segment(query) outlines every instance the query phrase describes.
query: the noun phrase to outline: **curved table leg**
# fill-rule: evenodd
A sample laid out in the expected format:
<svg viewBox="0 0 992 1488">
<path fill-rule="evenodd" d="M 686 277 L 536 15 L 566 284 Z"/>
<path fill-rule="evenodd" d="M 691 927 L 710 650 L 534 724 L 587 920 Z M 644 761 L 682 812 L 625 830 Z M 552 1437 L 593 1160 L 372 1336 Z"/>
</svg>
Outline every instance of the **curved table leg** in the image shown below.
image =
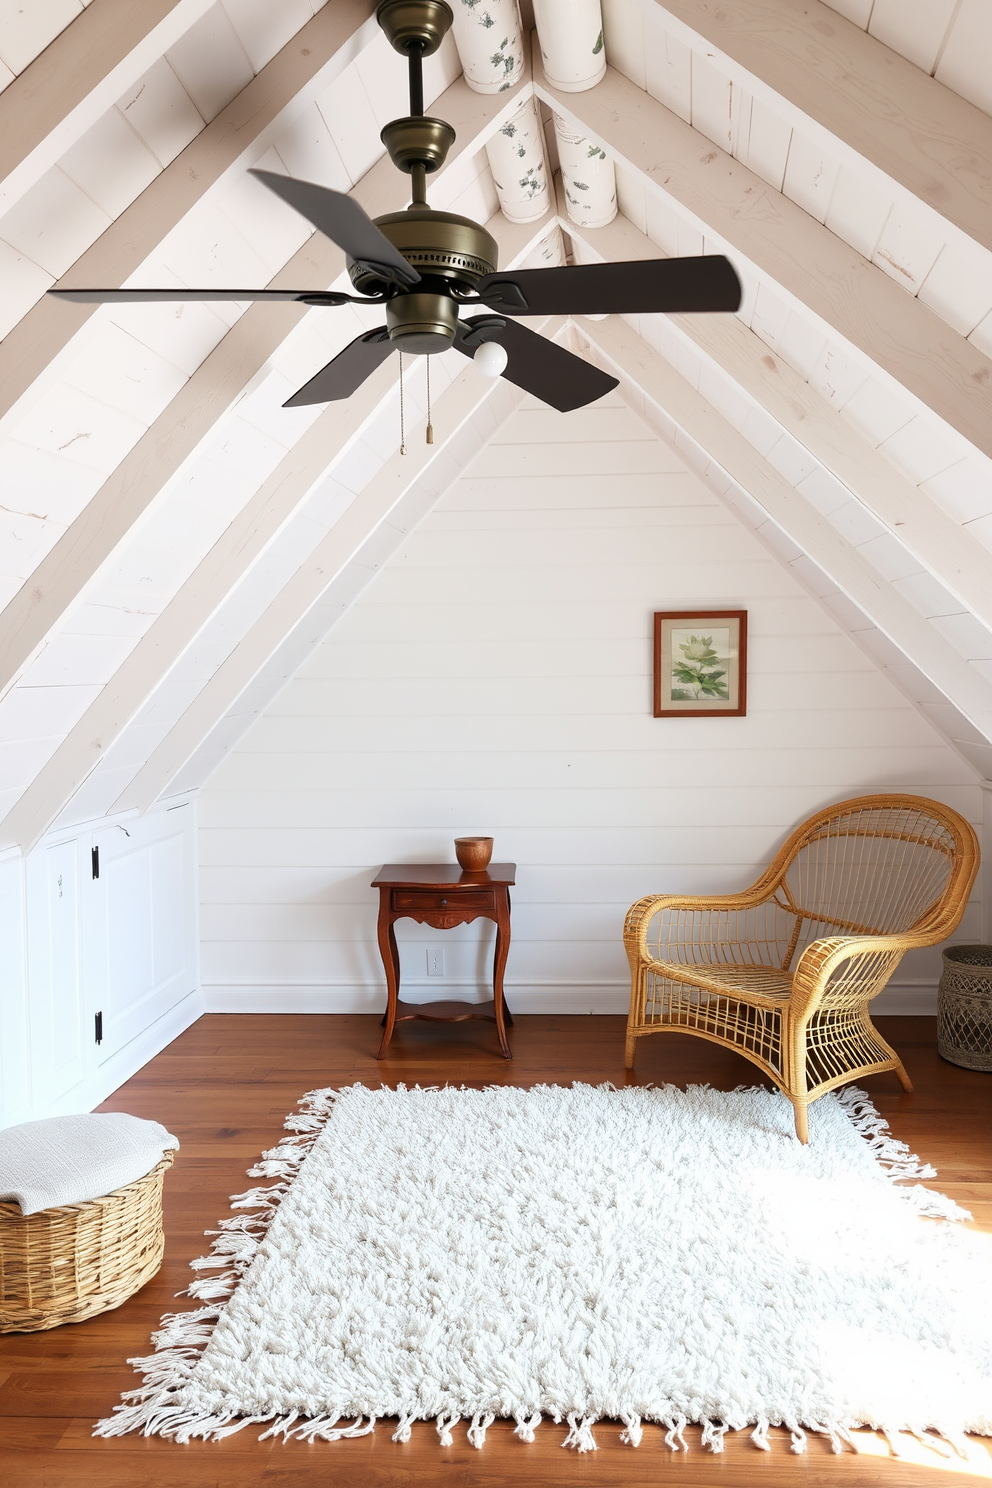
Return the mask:
<svg viewBox="0 0 992 1488">
<path fill-rule="evenodd" d="M 494 1007 L 496 1026 L 503 1058 L 511 1058 L 512 1054 L 506 1035 L 506 1023 L 512 1024 L 512 1018 L 506 1005 L 503 987 L 503 977 L 508 953 L 510 934 L 509 896 L 507 891 L 504 897 L 500 895 L 494 953 Z"/>
<path fill-rule="evenodd" d="M 389 909 L 388 894 L 382 896 L 378 921 L 378 942 L 387 982 L 387 1007 L 384 1019 L 384 1032 L 376 1059 L 383 1059 L 393 1034 L 396 1018 L 400 976 L 399 955 Z"/>
</svg>

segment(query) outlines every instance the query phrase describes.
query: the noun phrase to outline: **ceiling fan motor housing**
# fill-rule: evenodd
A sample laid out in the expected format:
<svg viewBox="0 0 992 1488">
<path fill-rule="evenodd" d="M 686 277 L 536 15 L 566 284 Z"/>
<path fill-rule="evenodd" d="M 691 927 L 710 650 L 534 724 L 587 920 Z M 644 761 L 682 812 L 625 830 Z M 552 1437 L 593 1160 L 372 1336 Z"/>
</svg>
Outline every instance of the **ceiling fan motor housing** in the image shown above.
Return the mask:
<svg viewBox="0 0 992 1488">
<path fill-rule="evenodd" d="M 457 324 L 458 302 L 451 291 L 472 291 L 484 277 L 497 271 L 498 251 L 494 238 L 480 225 L 456 214 L 417 206 L 375 219 L 376 226 L 422 276 L 420 286 L 392 294 L 385 309 L 390 339 L 399 350 L 413 354 L 431 354 L 444 351 L 452 344 Z M 392 287 L 378 277 L 373 266 L 348 260 L 348 271 L 357 291 L 367 294 L 388 292 Z"/>
<path fill-rule="evenodd" d="M 441 353 L 453 344 L 458 321 L 458 305 L 445 293 L 420 292 L 416 290 L 395 296 L 386 306 L 386 320 L 390 340 L 398 351 L 414 355 L 427 355 Z"/>
</svg>

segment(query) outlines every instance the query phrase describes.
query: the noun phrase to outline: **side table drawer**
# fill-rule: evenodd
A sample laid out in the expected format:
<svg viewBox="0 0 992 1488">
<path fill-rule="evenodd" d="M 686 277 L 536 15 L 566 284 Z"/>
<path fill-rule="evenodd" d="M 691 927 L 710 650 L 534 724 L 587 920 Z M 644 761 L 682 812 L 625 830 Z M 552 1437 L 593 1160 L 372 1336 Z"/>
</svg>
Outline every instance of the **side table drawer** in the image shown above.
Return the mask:
<svg viewBox="0 0 992 1488">
<path fill-rule="evenodd" d="M 494 910 L 495 896 L 491 889 L 465 889 L 439 890 L 433 889 L 417 890 L 397 889 L 392 891 L 391 906 L 393 912 L 406 911 L 420 912 L 467 909 L 480 910 Z"/>
</svg>

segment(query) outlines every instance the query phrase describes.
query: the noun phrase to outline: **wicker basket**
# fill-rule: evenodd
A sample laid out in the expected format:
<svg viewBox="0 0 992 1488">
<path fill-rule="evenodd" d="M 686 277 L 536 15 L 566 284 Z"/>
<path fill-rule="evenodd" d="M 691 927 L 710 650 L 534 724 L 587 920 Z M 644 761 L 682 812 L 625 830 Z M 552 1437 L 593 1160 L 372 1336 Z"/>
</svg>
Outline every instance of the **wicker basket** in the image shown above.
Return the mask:
<svg viewBox="0 0 992 1488">
<path fill-rule="evenodd" d="M 974 1070 L 992 1071 L 992 945 L 960 945 L 943 951 L 944 968 L 938 991 L 938 1051 L 943 1058 L 957 1065 Z"/>
<path fill-rule="evenodd" d="M 104 1196 L 78 1204 L 50 1208 L 24 1217 L 17 1203 L 0 1202 L 0 1332 L 38 1331 L 81 1320 L 121 1305 L 160 1269 L 163 1255 L 162 1188 L 164 1173 L 174 1160 L 171 1151 L 145 1176 Z"/>
</svg>

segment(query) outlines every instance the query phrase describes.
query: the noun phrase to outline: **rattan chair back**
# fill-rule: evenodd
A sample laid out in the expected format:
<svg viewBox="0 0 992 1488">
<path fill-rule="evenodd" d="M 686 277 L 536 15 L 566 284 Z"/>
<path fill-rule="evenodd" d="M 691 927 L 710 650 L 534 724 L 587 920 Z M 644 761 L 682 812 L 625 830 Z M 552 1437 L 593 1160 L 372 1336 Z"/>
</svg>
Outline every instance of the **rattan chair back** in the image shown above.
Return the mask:
<svg viewBox="0 0 992 1488">
<path fill-rule="evenodd" d="M 882 803 L 876 797 L 846 802 L 818 814 L 794 833 L 775 861 L 783 866 L 775 899 L 799 920 L 790 961 L 811 942 L 830 935 L 921 935 L 929 941 L 943 939 L 946 906 L 956 900 L 954 879 L 969 872 L 958 815 L 920 798 L 904 797 Z"/>
</svg>

